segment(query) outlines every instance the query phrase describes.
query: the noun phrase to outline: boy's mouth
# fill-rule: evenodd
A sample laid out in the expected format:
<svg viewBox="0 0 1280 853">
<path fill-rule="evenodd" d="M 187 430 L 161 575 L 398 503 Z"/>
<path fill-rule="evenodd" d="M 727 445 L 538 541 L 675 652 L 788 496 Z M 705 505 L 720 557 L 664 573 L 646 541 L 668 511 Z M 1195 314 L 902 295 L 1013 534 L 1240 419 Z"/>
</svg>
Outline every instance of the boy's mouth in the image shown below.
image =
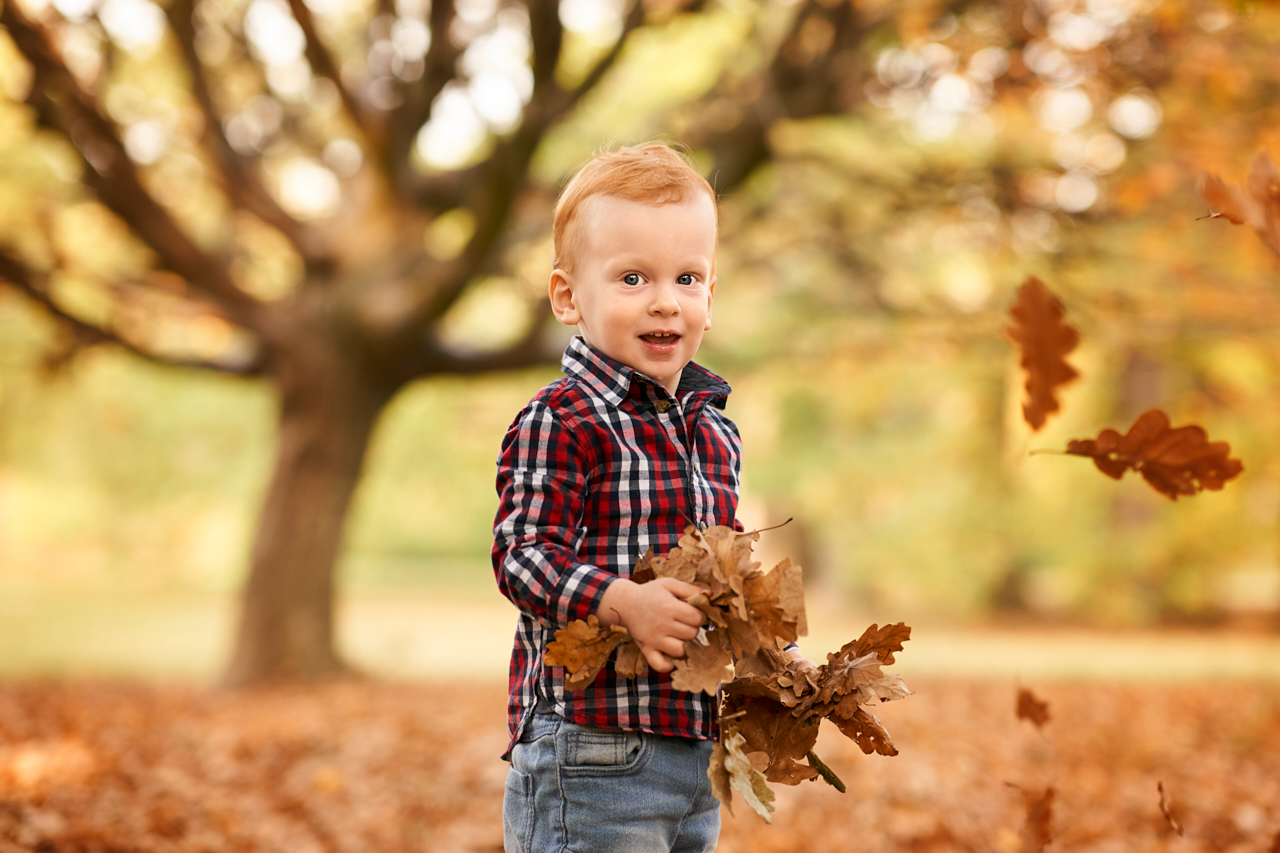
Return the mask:
<svg viewBox="0 0 1280 853">
<path fill-rule="evenodd" d="M 674 344 L 680 339 L 680 335 L 673 332 L 660 332 L 641 335 L 641 340 L 651 344 L 659 345 L 668 344 Z"/>
</svg>

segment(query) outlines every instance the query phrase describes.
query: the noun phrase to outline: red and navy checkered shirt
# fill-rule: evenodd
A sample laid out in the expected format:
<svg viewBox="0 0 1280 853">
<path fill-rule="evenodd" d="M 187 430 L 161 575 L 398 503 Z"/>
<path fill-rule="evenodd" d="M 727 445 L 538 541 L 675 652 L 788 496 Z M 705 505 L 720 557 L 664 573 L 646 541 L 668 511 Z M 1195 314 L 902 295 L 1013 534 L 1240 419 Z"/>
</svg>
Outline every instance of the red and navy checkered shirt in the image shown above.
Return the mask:
<svg viewBox="0 0 1280 853">
<path fill-rule="evenodd" d="M 563 356 L 565 377 L 544 387 L 516 417 L 505 435 L 498 459 L 497 490 L 501 501 L 495 522 L 492 558 L 499 589 L 520 609 L 509 671 L 509 747 L 517 742 L 536 705 L 548 706 L 565 719 L 598 728 L 632 730 L 699 739 L 716 737 L 714 700 L 705 694 L 673 690 L 669 675 L 651 671 L 636 680 L 617 677 L 611 661 L 589 686 L 576 692 L 564 689 L 564 668 L 544 665 L 543 656 L 557 629 L 593 614 L 610 582 L 629 576 L 636 562 L 651 546 L 659 556 L 676 546 L 687 524 L 740 526 L 736 521 L 742 444 L 736 427 L 722 412 L 730 388 L 721 378 L 692 362 L 684 368 L 674 396 L 656 381 L 596 351 L 575 336 Z"/>
</svg>

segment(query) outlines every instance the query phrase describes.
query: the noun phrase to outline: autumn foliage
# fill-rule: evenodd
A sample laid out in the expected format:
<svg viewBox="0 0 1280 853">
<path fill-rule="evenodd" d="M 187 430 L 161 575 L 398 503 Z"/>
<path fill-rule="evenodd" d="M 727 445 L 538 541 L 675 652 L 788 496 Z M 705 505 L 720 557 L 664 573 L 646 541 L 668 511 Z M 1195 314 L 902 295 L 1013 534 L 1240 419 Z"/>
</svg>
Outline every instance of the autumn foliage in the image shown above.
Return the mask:
<svg viewBox="0 0 1280 853">
<path fill-rule="evenodd" d="M 1280 170 L 1267 152 L 1261 151 L 1255 157 L 1246 186 L 1230 184 L 1212 174 L 1201 177 L 1201 191 L 1216 217 L 1224 218 L 1236 225 L 1245 225 L 1254 230 L 1260 238 L 1273 252 L 1280 254 Z"/>
<path fill-rule="evenodd" d="M 651 548 L 636 565 L 631 579 L 639 583 L 670 577 L 700 587 L 702 592 L 686 599 L 708 617 L 701 635 L 685 643 L 685 656 L 675 662 L 671 683 L 676 689 L 716 694 L 725 687 L 719 718 L 720 734 L 707 772 L 716 796 L 731 808 L 733 790 L 738 790 L 756 813 L 769 822 L 775 796 L 767 782 L 793 785 L 820 777 L 843 792 L 844 784 L 813 751 L 822 719 L 828 719 L 867 754 L 896 755 L 897 750 L 879 720 L 863 708 L 867 705 L 902 698 L 911 693 L 899 677 L 881 672 L 910 637 L 910 628 L 902 623 L 871 627 L 818 666 L 784 653 L 785 648 L 807 632 L 801 567 L 786 559 L 766 573 L 750 557 L 759 532 L 740 533 L 722 525 L 700 531 L 691 525 L 666 557 L 655 557 Z M 613 656 L 616 673 L 634 679 L 647 668 L 636 644 L 622 626 L 603 627 L 593 616 L 569 623 L 548 646 L 546 663 L 566 668 L 566 687 L 579 690 L 592 682 Z"/>
<path fill-rule="evenodd" d="M 1205 430 L 1197 424 L 1171 428 L 1168 416 L 1158 408 L 1143 413 L 1123 436 L 1113 429 L 1103 429 L 1096 439 L 1074 440 L 1068 443 L 1067 454 L 1091 457 L 1099 470 L 1114 479 L 1119 479 L 1129 470 L 1137 471 L 1154 489 L 1172 499 L 1195 494 L 1204 489 L 1221 490 L 1225 482 L 1239 475 L 1244 468 L 1240 460 L 1231 458 L 1228 442 L 1209 442 Z"/>
<path fill-rule="evenodd" d="M 1021 366 L 1026 374 L 1025 386 L 1028 398 L 1022 409 L 1026 421 L 1036 432 L 1043 427 L 1049 415 L 1059 412 L 1060 404 L 1056 396 L 1057 389 L 1077 378 L 1079 374 L 1064 358 L 1077 347 L 1079 340 L 1079 332 L 1064 320 L 1065 308 L 1040 279 L 1033 276 L 1028 278 L 1018 290 L 1016 300 L 1009 312 L 1014 322 L 1005 331 L 1019 349 Z"/>
<path fill-rule="evenodd" d="M 1038 698 L 1033 692 L 1026 688 L 1019 688 L 1017 696 L 1015 713 L 1018 719 L 1030 721 L 1039 730 L 1050 720 L 1050 713 L 1048 703 Z"/>
<path fill-rule="evenodd" d="M 1228 442 L 1209 442 L 1206 431 L 1196 424 L 1172 428 L 1168 415 L 1158 408 L 1143 412 L 1124 436 L 1112 428 L 1103 429 L 1096 439 L 1070 440 L 1065 453 L 1092 458 L 1100 471 L 1117 481 L 1129 470 L 1139 473 L 1149 485 L 1172 500 L 1208 489 L 1215 491 L 1244 471 L 1240 460 L 1231 458 Z M 1039 279 L 1030 276 L 1020 288 L 1010 314 L 1015 323 L 1005 331 L 1020 352 L 1020 363 L 1027 375 L 1026 388 L 1030 399 L 1023 407 L 1024 418 L 1034 431 L 1042 428 L 1048 415 L 1060 410 L 1055 390 L 1079 375 L 1063 358 L 1079 343 L 1079 332 L 1064 321 L 1065 310 L 1060 302 Z M 1274 232 L 1280 204 L 1280 175 L 1268 157 L 1255 162 L 1254 205 L 1268 211 L 1263 219 Z M 1215 177 L 1206 184 L 1206 191 L 1221 184 Z M 1275 209 L 1264 207 L 1268 198 L 1273 198 Z M 1263 197 L 1264 188 L 1273 195 Z"/>
<path fill-rule="evenodd" d="M 177 853 L 319 851 L 338 853 L 497 853 L 502 847 L 502 794 L 507 765 L 498 758 L 507 741 L 504 681 L 458 677 L 430 684 L 355 682 L 228 692 L 185 687 L 93 682 L 0 684 L 0 851 L 7 853 Z M 1168 685 L 1088 681 L 1033 686 L 1054 713 L 1044 732 L 1015 719 L 1008 682 L 913 680 L 916 696 L 885 707 L 902 754 L 891 762 L 870 759 L 830 726 L 823 726 L 815 749 L 848 786 L 848 796 L 834 796 L 822 786 L 779 787 L 772 827 L 744 809 L 725 815 L 718 853 L 953 853 L 1021 853 L 1027 849 L 1028 816 L 1023 792 L 1055 788 L 1048 852 L 1096 850 L 1268 853 L 1280 831 L 1280 698 L 1273 685 L 1222 681 Z M 1158 780 L 1184 836 L 1179 838 L 1161 813 Z"/>
</svg>

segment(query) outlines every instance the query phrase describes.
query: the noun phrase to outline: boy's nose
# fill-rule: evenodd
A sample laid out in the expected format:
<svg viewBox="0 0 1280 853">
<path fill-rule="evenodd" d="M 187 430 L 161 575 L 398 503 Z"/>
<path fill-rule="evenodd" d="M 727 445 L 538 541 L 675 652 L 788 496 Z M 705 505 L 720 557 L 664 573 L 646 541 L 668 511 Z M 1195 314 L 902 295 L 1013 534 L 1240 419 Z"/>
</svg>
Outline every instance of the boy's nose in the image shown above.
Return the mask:
<svg viewBox="0 0 1280 853">
<path fill-rule="evenodd" d="M 675 289 L 676 285 L 672 283 L 661 283 L 652 290 L 652 299 L 649 312 L 656 314 L 671 315 L 678 313 L 680 309 Z"/>
</svg>

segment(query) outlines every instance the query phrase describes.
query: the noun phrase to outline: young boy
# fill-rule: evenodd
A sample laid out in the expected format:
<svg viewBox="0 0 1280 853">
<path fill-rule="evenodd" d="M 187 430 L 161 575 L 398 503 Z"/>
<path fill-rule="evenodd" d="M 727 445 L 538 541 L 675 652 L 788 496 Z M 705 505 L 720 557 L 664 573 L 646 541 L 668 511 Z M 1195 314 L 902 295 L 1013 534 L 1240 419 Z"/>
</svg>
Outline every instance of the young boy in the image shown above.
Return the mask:
<svg viewBox="0 0 1280 853">
<path fill-rule="evenodd" d="M 520 610 L 510 669 L 508 774 L 504 799 L 504 832 L 506 851 L 711 851 L 716 845 L 721 818 L 706 773 L 716 729 L 713 697 L 672 689 L 669 671 L 705 618 L 684 600 L 699 588 L 670 578 L 637 585 L 628 578 L 638 558 L 651 548 L 661 556 L 674 547 L 687 524 L 736 526 L 741 449 L 737 428 L 721 413 L 730 390 L 724 380 L 691 361 L 711 324 L 717 221 L 714 191 L 683 156 L 665 145 L 654 143 L 599 154 L 572 179 L 556 205 L 553 227 L 554 254 L 549 293 L 556 318 L 578 328 L 562 359 L 566 377 L 543 388 L 512 422 L 499 454 L 497 488 L 500 497 L 492 555 L 499 588 Z M 611 663 L 584 690 L 566 690 L 564 669 L 543 664 L 547 645 L 568 622 L 593 615 L 604 625 L 622 624 L 638 643 L 651 669 L 636 680 L 618 677 Z"/>
</svg>

